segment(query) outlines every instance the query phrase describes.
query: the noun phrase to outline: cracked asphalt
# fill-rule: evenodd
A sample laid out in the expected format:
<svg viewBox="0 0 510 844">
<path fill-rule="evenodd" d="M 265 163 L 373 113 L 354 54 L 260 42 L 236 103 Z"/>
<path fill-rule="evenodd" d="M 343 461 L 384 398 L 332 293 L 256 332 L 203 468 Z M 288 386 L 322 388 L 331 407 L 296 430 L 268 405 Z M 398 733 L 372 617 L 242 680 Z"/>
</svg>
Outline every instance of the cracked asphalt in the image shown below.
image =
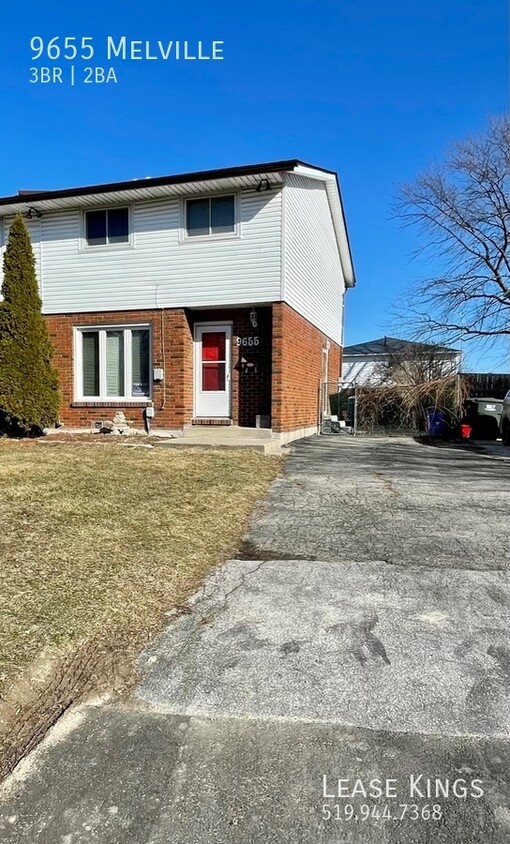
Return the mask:
<svg viewBox="0 0 510 844">
<path fill-rule="evenodd" d="M 38 749 L 4 786 L 0 811 L 0 839 L 7 844 L 187 844 L 293 842 L 300 844 L 421 844 L 425 842 L 502 844 L 510 839 L 510 770 L 508 527 L 510 462 L 466 450 L 420 446 L 411 440 L 322 437 L 299 443 L 256 514 L 238 557 L 215 570 L 190 602 L 190 612 L 179 616 L 140 659 L 141 683 L 130 700 L 86 705 L 65 716 Z M 374 795 L 374 779 L 389 794 Z"/>
<path fill-rule="evenodd" d="M 325 437 L 309 440 L 298 447 L 286 475 L 275 483 L 265 513 L 256 522 L 249 538 L 260 554 L 291 556 L 296 554 L 304 559 L 372 561 L 376 559 L 397 565 L 418 565 L 479 570 L 490 569 L 506 570 L 509 558 L 508 495 L 510 461 L 495 460 L 473 451 L 420 445 L 409 439 L 341 439 Z"/>
</svg>

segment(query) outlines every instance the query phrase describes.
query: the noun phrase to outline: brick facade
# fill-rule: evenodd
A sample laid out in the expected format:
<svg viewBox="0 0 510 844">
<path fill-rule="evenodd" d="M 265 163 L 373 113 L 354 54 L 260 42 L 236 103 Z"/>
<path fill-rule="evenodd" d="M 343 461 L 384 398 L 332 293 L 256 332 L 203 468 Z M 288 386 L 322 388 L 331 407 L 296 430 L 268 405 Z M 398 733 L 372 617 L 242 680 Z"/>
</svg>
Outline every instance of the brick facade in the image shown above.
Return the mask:
<svg viewBox="0 0 510 844">
<path fill-rule="evenodd" d="M 308 429 L 318 425 L 318 420 L 321 384 L 326 375 L 326 366 L 324 348 L 328 338 L 324 334 L 285 303 L 281 302 L 273 305 L 272 422 L 273 430 L 280 433 Z M 337 381 L 341 373 L 341 347 L 330 339 L 328 357 L 327 376 L 329 381 Z"/>
<path fill-rule="evenodd" d="M 88 428 L 94 420 L 111 419 L 117 410 L 121 410 L 138 429 L 144 426 L 143 410 L 149 403 L 74 401 L 74 339 L 73 328 L 77 326 L 128 326 L 132 324 L 147 324 L 151 327 L 152 365 L 164 369 L 164 382 L 152 384 L 155 412 L 154 427 L 165 429 L 180 429 L 191 423 L 193 416 L 193 331 L 195 322 L 220 321 L 232 321 L 233 329 L 231 386 L 232 390 L 232 422 L 241 426 L 254 427 L 257 414 L 271 415 L 271 307 L 257 309 L 258 326 L 254 328 L 250 321 L 250 309 L 244 308 L 198 311 L 175 309 L 51 315 L 46 318 L 55 351 L 54 362 L 58 372 L 62 401 L 60 419 L 67 427 Z M 237 338 L 259 337 L 258 347 L 245 347 L 237 344 Z"/>
<path fill-rule="evenodd" d="M 257 414 L 271 417 L 271 426 L 275 432 L 281 433 L 309 429 L 317 425 L 321 382 L 325 375 L 324 346 L 328 338 L 284 302 L 256 309 L 258 325 L 255 329 L 250 322 L 250 309 L 244 308 L 193 311 L 178 309 L 109 312 L 105 313 L 52 315 L 46 318 L 55 350 L 54 362 L 58 372 L 62 397 L 61 420 L 67 427 L 88 428 L 94 420 L 111 419 L 117 410 L 122 410 L 137 428 L 143 427 L 143 409 L 148 404 L 92 402 L 74 402 L 73 326 L 148 324 L 151 328 L 153 366 L 164 368 L 164 382 L 153 384 L 153 402 L 156 413 L 153 426 L 162 429 L 181 429 L 193 421 L 193 334 L 195 322 L 233 321 L 232 368 L 232 423 L 245 427 L 255 427 Z M 341 376 L 341 348 L 330 340 L 328 379 L 334 381 Z M 237 344 L 237 338 L 252 338 L 258 336 L 258 346 L 245 346 Z"/>
</svg>

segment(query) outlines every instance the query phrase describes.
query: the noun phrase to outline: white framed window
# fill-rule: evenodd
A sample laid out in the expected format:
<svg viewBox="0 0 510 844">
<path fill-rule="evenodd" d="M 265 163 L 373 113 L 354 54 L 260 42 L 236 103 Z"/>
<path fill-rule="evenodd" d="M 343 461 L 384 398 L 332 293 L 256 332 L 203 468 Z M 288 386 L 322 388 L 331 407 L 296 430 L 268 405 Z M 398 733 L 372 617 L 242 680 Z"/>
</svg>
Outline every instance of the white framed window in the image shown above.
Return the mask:
<svg viewBox="0 0 510 844">
<path fill-rule="evenodd" d="M 230 238 L 239 236 L 239 202 L 237 194 L 224 194 L 185 199 L 183 205 L 183 215 L 182 232 L 184 240 L 210 239 L 215 238 Z"/>
<path fill-rule="evenodd" d="M 124 401 L 128 402 L 149 400 L 151 396 L 151 344 L 150 327 L 146 325 L 97 327 L 91 326 L 75 328 L 75 401 Z"/>
<path fill-rule="evenodd" d="M 83 212 L 83 243 L 86 248 L 92 248 L 118 246 L 131 244 L 132 229 L 131 216 L 131 210 L 129 206 L 122 206 L 109 208 L 87 210 Z"/>
</svg>

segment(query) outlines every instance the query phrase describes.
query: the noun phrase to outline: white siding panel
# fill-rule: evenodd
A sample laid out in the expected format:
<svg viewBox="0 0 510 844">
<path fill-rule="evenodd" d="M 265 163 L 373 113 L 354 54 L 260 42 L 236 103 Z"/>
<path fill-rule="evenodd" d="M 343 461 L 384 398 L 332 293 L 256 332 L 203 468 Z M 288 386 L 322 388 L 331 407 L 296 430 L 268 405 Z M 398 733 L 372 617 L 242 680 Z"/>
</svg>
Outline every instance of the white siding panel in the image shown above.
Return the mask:
<svg viewBox="0 0 510 844">
<path fill-rule="evenodd" d="M 133 245 L 129 247 L 109 247 L 81 248 L 81 212 L 76 210 L 48 213 L 30 225 L 35 254 L 42 253 L 39 272 L 42 280 L 43 308 L 46 313 L 65 313 L 160 307 L 204 307 L 273 301 L 281 299 L 281 191 L 258 193 L 254 191 L 242 192 L 240 202 L 241 238 L 180 242 L 181 208 L 179 197 L 136 203 L 132 209 L 134 228 Z"/>
<path fill-rule="evenodd" d="M 375 384 L 381 384 L 388 380 L 388 373 L 386 369 L 389 362 L 389 356 L 379 355 L 346 355 L 342 359 L 342 380 L 351 383 L 355 382 L 360 385 Z M 444 376 L 459 372 L 461 363 L 461 355 L 444 357 L 441 367 Z M 442 358 L 438 355 L 435 362 L 437 366 Z"/>
<path fill-rule="evenodd" d="M 284 300 L 299 313 L 333 340 L 342 346 L 343 302 L 345 285 L 326 189 L 323 182 L 294 174 L 287 174 L 286 179 L 284 207 L 285 211 L 284 233 Z"/>
<path fill-rule="evenodd" d="M 380 376 L 381 358 L 367 355 L 362 357 L 358 356 L 353 357 L 345 355 L 342 361 L 342 379 L 347 382 L 351 383 L 366 384 L 373 383 L 381 380 Z M 377 377 L 379 372 L 379 378 Z"/>
</svg>

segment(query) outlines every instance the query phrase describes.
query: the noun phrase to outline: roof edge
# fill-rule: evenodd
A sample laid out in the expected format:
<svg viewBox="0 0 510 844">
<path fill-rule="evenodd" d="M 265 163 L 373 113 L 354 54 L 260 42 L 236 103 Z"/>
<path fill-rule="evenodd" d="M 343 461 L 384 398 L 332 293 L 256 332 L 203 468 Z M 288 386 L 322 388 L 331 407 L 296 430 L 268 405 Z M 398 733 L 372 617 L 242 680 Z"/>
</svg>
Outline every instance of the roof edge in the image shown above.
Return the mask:
<svg viewBox="0 0 510 844">
<path fill-rule="evenodd" d="M 255 175 L 260 172 L 268 173 L 272 172 L 291 171 L 300 165 L 333 176 L 337 176 L 334 172 L 308 164 L 298 159 L 287 159 L 270 162 L 207 170 L 156 177 L 143 178 L 62 189 L 58 189 L 49 191 L 19 192 L 15 195 L 0 197 L 0 206 L 18 203 L 24 201 L 35 203 L 46 200 L 64 198 L 68 198 L 134 189 L 138 187 L 162 187 L 167 185 L 180 184 L 224 178 Z"/>
</svg>

